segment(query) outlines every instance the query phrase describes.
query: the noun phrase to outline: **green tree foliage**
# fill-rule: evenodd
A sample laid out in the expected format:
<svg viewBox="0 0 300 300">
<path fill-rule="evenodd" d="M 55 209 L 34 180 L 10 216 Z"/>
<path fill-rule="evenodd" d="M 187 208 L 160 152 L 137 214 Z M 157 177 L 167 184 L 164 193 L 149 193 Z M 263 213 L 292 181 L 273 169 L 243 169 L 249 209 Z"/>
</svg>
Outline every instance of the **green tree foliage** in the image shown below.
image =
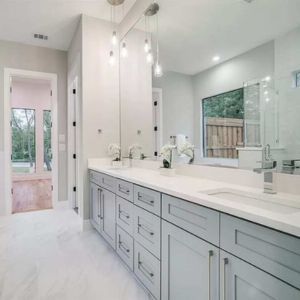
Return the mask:
<svg viewBox="0 0 300 300">
<path fill-rule="evenodd" d="M 51 147 L 51 111 L 44 111 L 44 162 L 46 165 L 47 171 L 51 171 L 52 170 L 51 163 L 52 154 Z"/>
<path fill-rule="evenodd" d="M 32 167 L 35 160 L 35 111 L 30 109 L 12 109 L 12 152 L 13 158 L 12 156 L 13 161 L 25 162 L 29 162 Z"/>
<path fill-rule="evenodd" d="M 243 119 L 244 117 L 244 104 L 243 89 L 237 89 L 239 90 L 232 91 L 211 97 L 203 100 L 203 107 L 204 117 L 228 118 Z"/>
</svg>

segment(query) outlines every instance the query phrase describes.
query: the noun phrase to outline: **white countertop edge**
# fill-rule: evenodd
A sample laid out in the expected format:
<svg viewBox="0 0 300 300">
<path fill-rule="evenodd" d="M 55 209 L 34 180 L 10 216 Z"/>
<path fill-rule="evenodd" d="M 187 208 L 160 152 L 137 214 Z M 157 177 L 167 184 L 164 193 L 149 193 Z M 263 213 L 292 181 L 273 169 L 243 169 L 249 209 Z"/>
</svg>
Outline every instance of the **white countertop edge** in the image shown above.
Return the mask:
<svg viewBox="0 0 300 300">
<path fill-rule="evenodd" d="M 266 216 L 266 210 L 255 208 L 256 212 L 249 212 L 254 208 L 244 204 L 235 204 L 231 205 L 219 203 L 223 200 L 198 192 L 196 196 L 191 193 L 178 192 L 160 185 L 147 182 L 146 180 L 137 179 L 123 174 L 116 169 L 108 169 L 110 166 L 97 166 L 89 165 L 88 168 L 95 171 L 142 186 L 148 188 L 152 189 L 171 196 L 196 204 L 224 213 L 271 228 L 300 238 L 300 213 L 294 214 L 293 220 L 282 214 L 270 213 L 269 214 L 274 216 Z M 149 172 L 154 172 L 153 170 L 142 169 Z M 293 224 L 294 219 L 298 221 L 297 224 Z M 175 176 L 177 177 L 188 178 L 187 176 Z M 239 205 L 241 208 L 233 207 Z M 172 181 L 172 176 L 168 178 Z M 158 173 L 157 176 L 163 176 Z M 225 183 L 224 188 L 227 186 Z M 248 191 L 248 188 L 244 189 Z"/>
</svg>

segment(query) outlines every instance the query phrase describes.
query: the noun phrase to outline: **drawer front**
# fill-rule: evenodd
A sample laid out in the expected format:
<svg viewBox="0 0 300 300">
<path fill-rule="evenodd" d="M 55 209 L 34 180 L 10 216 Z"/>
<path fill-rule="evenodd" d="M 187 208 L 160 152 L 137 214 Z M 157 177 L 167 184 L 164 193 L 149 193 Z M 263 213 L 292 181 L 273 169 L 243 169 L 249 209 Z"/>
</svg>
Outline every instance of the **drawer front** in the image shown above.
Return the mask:
<svg viewBox="0 0 300 300">
<path fill-rule="evenodd" d="M 121 197 L 131 202 L 133 202 L 133 184 L 122 180 L 120 180 L 118 178 L 117 183 L 116 194 Z"/>
<path fill-rule="evenodd" d="M 95 171 L 91 170 L 90 171 L 90 176 L 89 174 L 90 180 L 90 181 L 98 185 L 100 185 L 101 181 L 101 174 Z"/>
<path fill-rule="evenodd" d="M 161 225 L 161 219 L 158 217 L 136 206 L 134 208 L 134 239 L 138 241 L 142 245 L 149 251 L 158 258 L 160 258 L 160 247 Z"/>
<path fill-rule="evenodd" d="M 156 299 L 160 299 L 160 261 L 144 248 L 135 241 L 134 244 L 134 272 L 138 278 Z"/>
<path fill-rule="evenodd" d="M 162 194 L 162 218 L 190 232 L 195 235 L 208 241 L 218 246 L 219 244 L 219 213 L 215 211 L 209 209 L 180 199 Z"/>
<path fill-rule="evenodd" d="M 115 193 L 116 192 L 117 180 L 116 178 L 101 173 L 100 176 L 101 176 L 99 185 L 104 188 L 110 191 Z"/>
<path fill-rule="evenodd" d="M 135 185 L 134 188 L 134 203 L 139 206 L 159 216 L 161 215 L 161 196 L 159 192 L 155 191 Z"/>
<path fill-rule="evenodd" d="M 116 201 L 117 206 L 116 209 L 116 216 L 117 224 L 126 231 L 130 234 L 133 235 L 133 231 L 134 213 L 134 205 L 131 203 L 117 196 Z"/>
<path fill-rule="evenodd" d="M 221 214 L 221 238 L 220 240 L 221 248 L 241 258 L 296 287 L 300 289 L 300 239 L 276 231 L 262 226 L 223 214 Z"/>
<path fill-rule="evenodd" d="M 126 232 L 121 228 L 117 225 L 117 253 L 130 269 L 133 271 L 133 238 Z"/>
</svg>

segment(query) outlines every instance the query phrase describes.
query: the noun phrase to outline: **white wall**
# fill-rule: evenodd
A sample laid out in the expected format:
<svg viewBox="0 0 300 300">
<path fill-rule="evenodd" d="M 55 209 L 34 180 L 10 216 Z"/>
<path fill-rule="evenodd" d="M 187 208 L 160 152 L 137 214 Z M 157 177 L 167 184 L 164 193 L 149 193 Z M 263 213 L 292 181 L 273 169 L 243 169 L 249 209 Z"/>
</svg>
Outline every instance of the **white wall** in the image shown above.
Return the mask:
<svg viewBox="0 0 300 300">
<path fill-rule="evenodd" d="M 121 119 L 121 134 L 122 156 L 128 156 L 128 149 L 131 144 L 140 144 L 143 148 L 142 152 L 147 156 L 153 156 L 154 146 L 153 118 L 152 93 L 152 70 L 151 65 L 147 64 L 146 59 L 146 55 L 143 49 L 143 45 L 145 38 L 145 33 L 142 31 L 134 29 L 126 37 L 126 41 L 129 53 L 128 57 L 126 58 L 121 57 L 120 66 Z"/>
<path fill-rule="evenodd" d="M 114 67 L 109 65 L 109 53 L 111 49 L 110 40 L 112 29 L 109 22 L 86 16 L 82 16 L 82 19 L 69 51 L 69 65 L 71 66 L 75 63 L 76 57 L 81 56 L 81 60 L 79 68 L 77 72 L 81 77 L 80 107 L 81 139 L 79 178 L 79 192 L 78 190 L 80 214 L 82 219 L 89 219 L 89 186 L 87 164 L 88 158 L 95 157 L 102 157 L 107 156 L 107 148 L 109 143 L 120 143 L 119 104 L 119 74 L 118 61 Z M 98 133 L 98 129 L 102 130 L 101 134 Z M 118 52 L 116 48 L 116 57 L 118 57 Z"/>
<path fill-rule="evenodd" d="M 274 73 L 274 42 L 270 42 L 247 52 L 228 61 L 218 65 L 215 67 L 202 72 L 194 76 L 193 80 L 194 88 L 194 96 L 195 100 L 194 105 L 194 117 L 195 139 L 196 147 L 200 147 L 202 150 L 202 142 L 201 101 L 202 99 L 228 91 L 234 90 L 243 87 L 243 83 L 254 79 L 261 78 Z"/>
<path fill-rule="evenodd" d="M 275 88 L 278 94 L 279 124 L 279 144 L 284 146 L 284 150 L 282 156 L 286 159 L 300 159 L 300 132 L 299 127 L 300 105 L 300 88 L 295 88 L 293 80 L 293 71 L 300 71 L 300 28 L 298 28 L 275 40 Z"/>
<path fill-rule="evenodd" d="M 163 144 L 170 142 L 170 137 L 178 134 L 182 134 L 186 135 L 191 143 L 193 143 L 194 137 L 194 102 L 193 85 L 192 76 L 174 72 L 165 72 L 163 77 L 159 78 L 154 78 L 153 87 L 162 89 L 163 109 Z"/>
<path fill-rule="evenodd" d="M 4 78 L 4 68 L 11 68 L 20 69 L 43 72 L 54 73 L 58 75 L 58 134 L 67 134 L 67 126 L 66 122 L 67 110 L 67 92 L 66 88 L 67 84 L 67 53 L 63 51 L 32 46 L 12 42 L 0 41 L 0 129 L 0 153 L 2 152 L 4 147 L 3 116 Z M 63 201 L 67 199 L 67 167 L 66 152 L 59 152 L 58 160 L 59 174 L 59 201 Z M 0 195 L 0 203 L 4 203 L 4 195 L 2 192 Z M 0 177 L 0 193 L 2 189 L 1 184 L 3 187 L 3 177 Z M 1 209 L 0 214 L 4 213 Z M 0 168 L 4 168 L 2 164 Z"/>
</svg>

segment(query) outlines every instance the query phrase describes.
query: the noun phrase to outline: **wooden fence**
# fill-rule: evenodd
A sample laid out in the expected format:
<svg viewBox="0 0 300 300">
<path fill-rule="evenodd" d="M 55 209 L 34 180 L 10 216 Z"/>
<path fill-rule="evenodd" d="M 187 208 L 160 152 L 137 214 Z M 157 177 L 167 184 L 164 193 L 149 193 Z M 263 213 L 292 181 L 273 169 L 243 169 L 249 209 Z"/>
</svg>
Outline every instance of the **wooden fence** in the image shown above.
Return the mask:
<svg viewBox="0 0 300 300">
<path fill-rule="evenodd" d="M 244 119 L 220 118 L 205 118 L 205 151 L 206 157 L 225 158 L 229 158 L 234 159 L 238 158 L 238 152 L 235 148 L 244 146 Z"/>
</svg>

